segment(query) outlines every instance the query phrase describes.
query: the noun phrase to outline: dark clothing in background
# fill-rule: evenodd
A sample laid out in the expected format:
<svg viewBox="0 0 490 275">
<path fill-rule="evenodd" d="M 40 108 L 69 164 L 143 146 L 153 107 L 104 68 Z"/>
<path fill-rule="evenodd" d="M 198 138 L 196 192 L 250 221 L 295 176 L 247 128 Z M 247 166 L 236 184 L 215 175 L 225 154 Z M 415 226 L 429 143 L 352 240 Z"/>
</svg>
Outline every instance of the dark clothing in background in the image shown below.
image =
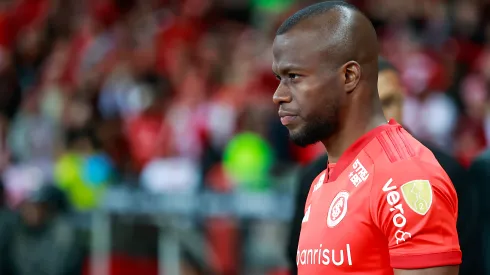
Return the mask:
<svg viewBox="0 0 490 275">
<path fill-rule="evenodd" d="M 81 274 L 82 266 L 82 256 L 79 241 L 75 230 L 70 223 L 62 218 L 54 218 L 41 228 L 31 228 L 27 227 L 19 221 L 16 225 L 8 246 L 8 252 L 9 270 L 12 275 L 74 275 Z"/>
<path fill-rule="evenodd" d="M 12 270 L 10 270 L 10 264 L 8 254 L 8 249 L 9 251 L 8 245 L 13 233 L 13 227 L 15 219 L 15 214 L 9 210 L 0 208 L 0 275 L 12 275 Z"/>
<path fill-rule="evenodd" d="M 469 169 L 471 180 L 475 185 L 478 193 L 479 203 L 478 221 L 481 226 L 478 231 L 474 232 L 474 237 L 478 239 L 478 243 L 482 245 L 479 247 L 475 247 L 475 253 L 478 252 L 474 259 L 478 259 L 482 269 L 482 271 L 474 274 L 490 274 L 490 218 L 488 214 L 490 209 L 490 198 L 486 195 L 490 193 L 490 149 L 488 149 L 475 159 Z"/>
<path fill-rule="evenodd" d="M 481 245 L 480 236 L 481 224 L 479 220 L 479 199 L 477 187 L 470 178 L 470 175 L 454 158 L 438 148 L 431 145 L 425 144 L 433 153 L 452 181 L 458 196 L 458 216 L 457 227 L 460 245 L 463 255 L 459 275 L 467 275 L 482 274 L 481 249 Z"/>
<path fill-rule="evenodd" d="M 304 167 L 300 173 L 299 180 L 296 192 L 294 213 L 291 224 L 289 239 L 287 246 L 287 256 L 290 264 L 292 275 L 297 274 L 296 256 L 302 222 L 304 215 L 304 208 L 311 184 L 316 177 L 327 167 L 328 155 L 325 154 L 317 159 L 307 166 Z"/>
<path fill-rule="evenodd" d="M 461 248 L 463 255 L 463 262 L 460 268 L 460 275 L 467 275 L 481 274 L 481 261 L 478 260 L 479 251 L 479 234 L 474 234 L 478 229 L 478 197 L 476 187 L 472 185 L 466 170 L 451 156 L 437 148 L 429 144 L 423 144 L 432 151 L 439 162 L 453 182 L 457 193 L 459 202 L 458 219 L 457 225 Z M 300 234 L 302 221 L 304 214 L 304 208 L 311 184 L 316 177 L 327 167 L 328 156 L 324 155 L 319 158 L 309 165 L 304 168 L 299 177 L 299 184 L 295 200 L 296 206 L 291 226 L 287 255 L 290 263 L 292 274 L 297 274 L 296 259 L 297 248 Z M 490 153 L 488 159 L 490 164 Z"/>
</svg>

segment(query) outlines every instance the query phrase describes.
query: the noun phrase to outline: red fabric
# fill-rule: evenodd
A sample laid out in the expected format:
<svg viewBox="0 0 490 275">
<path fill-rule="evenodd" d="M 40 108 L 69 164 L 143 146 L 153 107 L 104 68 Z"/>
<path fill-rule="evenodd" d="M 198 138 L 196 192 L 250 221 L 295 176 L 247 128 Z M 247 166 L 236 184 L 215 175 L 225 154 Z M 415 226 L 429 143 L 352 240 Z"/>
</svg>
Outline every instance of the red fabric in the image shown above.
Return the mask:
<svg viewBox="0 0 490 275">
<path fill-rule="evenodd" d="M 133 275 L 137 274 L 154 275 L 158 275 L 158 262 L 156 258 L 133 257 L 125 255 L 111 255 L 109 260 L 110 270 L 109 275 Z M 84 266 L 83 275 L 90 275 L 90 261 L 91 260 L 87 259 Z"/>
<path fill-rule="evenodd" d="M 219 163 L 215 165 L 207 172 L 206 177 L 206 181 L 208 184 L 208 188 L 209 188 L 216 192 L 229 192 L 233 190 L 233 186 L 224 169 L 222 164 L 220 163 Z"/>
<path fill-rule="evenodd" d="M 197 45 L 200 38 L 203 33 L 202 24 L 201 22 L 196 22 L 195 20 L 175 18 L 174 21 L 163 27 L 159 34 L 158 33 L 155 39 L 156 51 L 156 65 L 159 72 L 164 73 L 168 73 L 170 69 L 168 62 L 168 55 L 173 54 L 177 50 L 176 47 L 183 49 Z"/>
<path fill-rule="evenodd" d="M 389 124 L 378 127 L 363 136 L 346 151 L 334 167 L 330 166 L 332 174 L 325 184 L 326 170 L 313 181 L 306 202 L 297 255 L 298 274 L 349 274 L 353 273 L 379 275 L 392 274 L 393 268 L 402 269 L 419 269 L 440 266 L 461 264 L 461 254 L 456 227 L 458 205 L 456 192 L 449 178 L 430 151 L 392 120 Z"/>
<path fill-rule="evenodd" d="M 14 39 L 14 35 L 13 31 L 10 26 L 11 26 L 11 20 L 10 15 L 8 12 L 4 11 L 0 13 L 0 45 L 7 48 L 10 48 L 12 44 Z"/>
<path fill-rule="evenodd" d="M 211 262 L 214 269 L 218 271 L 218 274 L 238 274 L 238 263 L 239 255 L 238 251 L 240 251 L 238 242 L 239 238 L 238 233 L 238 228 L 233 220 L 226 218 L 215 218 L 207 220 L 207 234 L 211 249 L 207 254 L 211 256 Z"/>
<path fill-rule="evenodd" d="M 413 160 L 409 159 L 392 165 L 386 173 L 385 179 L 393 178 L 391 184 L 385 183 L 383 187 L 374 189 L 371 194 L 373 198 L 371 207 L 375 222 L 383 232 L 389 242 L 389 250 L 392 268 L 402 269 L 425 268 L 461 264 L 461 253 L 455 226 L 458 212 L 457 196 L 453 186 L 446 174 L 436 161 L 422 160 Z M 430 209 L 426 214 L 422 215 L 412 210 L 407 201 L 403 199 L 406 193 L 400 192 L 402 185 L 414 180 L 427 180 L 431 184 L 432 202 L 428 202 L 422 199 L 419 200 L 424 203 L 419 209 Z M 396 203 L 392 204 L 403 193 L 400 204 Z M 406 237 L 406 241 L 399 241 L 396 236 Z M 406 225 L 401 228 L 395 225 L 404 223 L 406 220 Z M 393 210 L 392 208 L 404 209 L 404 211 Z M 403 213 L 404 218 L 395 215 Z"/>
<path fill-rule="evenodd" d="M 1 12 L 0 17 L 0 45 L 8 48 L 12 47 L 18 34 L 23 28 L 30 27 L 34 27 L 44 21 L 48 13 L 49 7 L 49 0 L 21 0 L 10 10 Z"/>
<path fill-rule="evenodd" d="M 70 85 L 74 85 L 78 82 L 77 75 L 81 59 L 83 55 L 84 51 L 90 43 L 92 38 L 88 31 L 89 30 L 82 30 L 77 34 L 71 42 L 70 45 L 69 53 L 67 57 L 68 59 L 66 63 L 66 67 L 64 69 L 62 77 L 62 81 L 66 84 Z"/>
<path fill-rule="evenodd" d="M 162 115 L 145 114 L 144 113 L 139 116 L 129 120 L 127 130 L 127 136 L 130 153 L 132 156 L 136 170 L 139 171 L 144 167 L 146 163 L 156 157 L 164 156 L 171 153 L 170 144 L 172 133 L 171 128 L 165 122 Z"/>
<path fill-rule="evenodd" d="M 95 21 L 101 24 L 105 27 L 111 26 L 113 24 L 119 19 L 120 15 L 120 14 L 116 6 L 115 6 L 113 1 L 99 1 L 93 3 L 91 12 L 93 17 Z"/>
<path fill-rule="evenodd" d="M 484 48 L 480 45 L 466 39 L 456 39 L 457 49 L 458 47 L 457 56 L 457 60 L 462 63 L 467 64 L 471 66 L 474 66 L 476 61 L 477 61 L 479 56 L 483 49 Z"/>
</svg>

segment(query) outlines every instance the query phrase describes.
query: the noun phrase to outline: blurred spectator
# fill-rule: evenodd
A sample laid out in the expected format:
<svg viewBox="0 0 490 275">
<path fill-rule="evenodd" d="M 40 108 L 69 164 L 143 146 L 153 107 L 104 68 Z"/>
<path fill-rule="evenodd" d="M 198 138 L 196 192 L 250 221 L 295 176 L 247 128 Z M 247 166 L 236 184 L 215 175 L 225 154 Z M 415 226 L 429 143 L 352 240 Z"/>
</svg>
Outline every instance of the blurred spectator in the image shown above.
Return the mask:
<svg viewBox="0 0 490 275">
<path fill-rule="evenodd" d="M 66 150 L 61 154 L 54 167 L 54 178 L 55 184 L 65 192 L 69 202 L 78 210 L 90 210 L 97 206 L 100 198 L 106 186 L 113 178 L 113 165 L 111 160 L 106 154 L 99 152 L 99 146 L 98 141 L 92 129 L 87 128 L 75 129 L 68 132 L 66 139 Z"/>
<path fill-rule="evenodd" d="M 15 217 L 13 212 L 7 207 L 6 202 L 6 197 L 3 182 L 0 182 L 0 274 L 11 275 L 10 264 L 8 254 L 9 241 L 11 238 L 13 231 L 13 224 Z"/>
<path fill-rule="evenodd" d="M 469 169 L 469 172 L 471 176 L 471 180 L 477 188 L 479 197 L 480 207 L 478 214 L 481 226 L 478 231 L 474 232 L 475 236 L 479 241 L 480 246 L 476 247 L 471 251 L 471 255 L 482 262 L 484 269 L 483 274 L 490 274 L 490 261 L 488 260 L 490 255 L 490 221 L 487 214 L 490 207 L 487 196 L 490 192 L 489 188 L 490 178 L 490 150 L 488 149 L 474 159 Z"/>
<path fill-rule="evenodd" d="M 66 209 L 66 204 L 63 193 L 52 185 L 47 184 L 33 192 L 29 196 L 20 207 L 20 220 L 15 226 L 14 231 L 8 245 L 8 257 L 11 271 L 13 275 L 25 275 L 44 274 L 48 275 L 63 274 L 81 274 L 81 270 L 82 256 L 75 230 L 69 222 L 63 218 L 63 213 Z"/>
</svg>

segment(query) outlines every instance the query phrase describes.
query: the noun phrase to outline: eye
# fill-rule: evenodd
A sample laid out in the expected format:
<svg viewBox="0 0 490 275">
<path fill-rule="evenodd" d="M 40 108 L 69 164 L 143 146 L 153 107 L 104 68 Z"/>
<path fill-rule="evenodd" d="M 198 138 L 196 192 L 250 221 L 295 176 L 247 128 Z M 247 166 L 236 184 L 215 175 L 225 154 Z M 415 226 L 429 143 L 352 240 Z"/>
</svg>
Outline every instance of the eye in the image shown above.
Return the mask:
<svg viewBox="0 0 490 275">
<path fill-rule="evenodd" d="M 288 77 L 289 79 L 293 80 L 298 78 L 300 76 L 298 74 L 290 73 L 289 72 Z"/>
</svg>

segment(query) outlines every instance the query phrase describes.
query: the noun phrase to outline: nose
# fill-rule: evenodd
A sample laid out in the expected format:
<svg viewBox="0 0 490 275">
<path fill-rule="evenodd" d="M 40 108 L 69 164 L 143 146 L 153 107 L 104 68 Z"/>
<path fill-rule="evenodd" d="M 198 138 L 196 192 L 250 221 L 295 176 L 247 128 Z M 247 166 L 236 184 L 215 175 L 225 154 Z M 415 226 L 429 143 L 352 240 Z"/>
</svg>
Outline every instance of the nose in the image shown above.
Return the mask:
<svg viewBox="0 0 490 275">
<path fill-rule="evenodd" d="M 289 91 L 287 87 L 284 85 L 280 83 L 275 92 L 273 96 L 273 100 L 274 104 L 279 105 L 283 103 L 290 103 L 292 99 Z"/>
</svg>

